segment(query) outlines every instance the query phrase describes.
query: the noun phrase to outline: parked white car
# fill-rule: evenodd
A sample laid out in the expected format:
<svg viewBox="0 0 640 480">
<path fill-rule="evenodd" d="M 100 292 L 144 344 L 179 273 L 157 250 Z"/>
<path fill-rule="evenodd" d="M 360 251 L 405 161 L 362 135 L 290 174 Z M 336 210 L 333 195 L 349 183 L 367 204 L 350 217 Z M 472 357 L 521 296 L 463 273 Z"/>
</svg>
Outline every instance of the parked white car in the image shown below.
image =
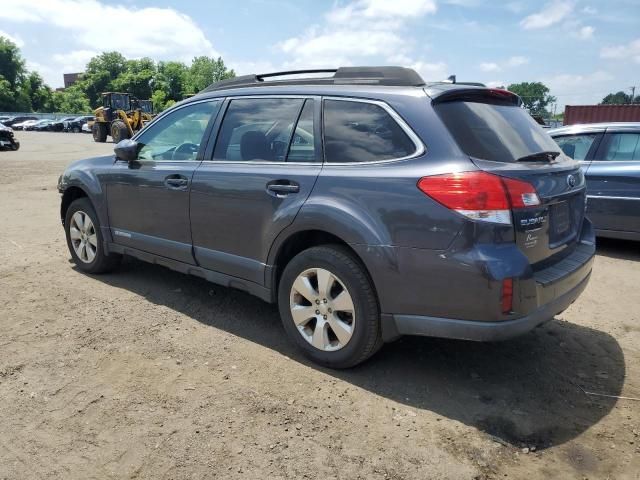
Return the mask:
<svg viewBox="0 0 640 480">
<path fill-rule="evenodd" d="M 29 120 L 15 124 L 11 125 L 14 130 L 24 130 L 25 127 L 32 125 L 41 121 L 38 119 L 36 120 Z"/>
<path fill-rule="evenodd" d="M 91 133 L 91 129 L 88 124 L 89 123 L 84 123 L 81 128 L 81 131 L 84 133 Z"/>
</svg>

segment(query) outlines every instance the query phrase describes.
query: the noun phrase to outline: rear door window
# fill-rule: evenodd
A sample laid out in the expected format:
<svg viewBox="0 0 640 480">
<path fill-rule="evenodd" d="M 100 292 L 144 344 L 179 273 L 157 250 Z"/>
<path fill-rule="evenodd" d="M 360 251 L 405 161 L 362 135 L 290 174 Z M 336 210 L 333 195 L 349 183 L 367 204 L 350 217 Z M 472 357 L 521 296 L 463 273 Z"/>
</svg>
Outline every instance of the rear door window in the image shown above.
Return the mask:
<svg viewBox="0 0 640 480">
<path fill-rule="evenodd" d="M 593 143 L 597 136 L 597 134 L 594 133 L 590 134 L 569 135 L 556 137 L 554 139 L 566 155 L 576 160 L 585 160 L 586 157 Z"/>
<path fill-rule="evenodd" d="M 546 151 L 559 152 L 560 148 L 553 140 L 531 116 L 525 109 L 516 106 L 467 101 L 451 101 L 438 104 L 434 107 L 458 145 L 464 153 L 474 158 L 504 162 L 514 162 L 525 156 Z"/>
<path fill-rule="evenodd" d="M 323 114 L 325 161 L 329 163 L 349 163 L 379 161 L 404 158 L 416 152 L 416 146 L 402 128 L 385 109 L 374 103 L 365 102 L 324 99 Z"/>
<path fill-rule="evenodd" d="M 631 160 L 636 161 L 640 161 L 640 134 L 636 133 L 615 133 L 613 134 L 607 134 L 607 140 L 603 160 L 614 161 L 627 161 Z"/>
</svg>

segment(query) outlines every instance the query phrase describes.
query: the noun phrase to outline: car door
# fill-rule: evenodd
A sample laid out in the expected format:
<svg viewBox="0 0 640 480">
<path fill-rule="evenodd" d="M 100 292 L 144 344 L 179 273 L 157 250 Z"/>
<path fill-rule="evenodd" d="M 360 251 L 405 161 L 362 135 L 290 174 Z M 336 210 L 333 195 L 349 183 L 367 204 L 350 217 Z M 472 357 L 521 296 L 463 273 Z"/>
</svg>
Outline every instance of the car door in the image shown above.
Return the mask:
<svg viewBox="0 0 640 480">
<path fill-rule="evenodd" d="M 193 173 L 201 160 L 204 149 L 202 141 L 208 128 L 210 128 L 221 103 L 219 99 L 186 104 L 164 115 L 135 137 L 140 149 L 137 160 L 132 162 L 116 161 L 105 179 L 110 227 L 113 239 L 117 243 L 154 254 L 188 263 L 194 264 L 189 217 L 189 190 Z"/>
<path fill-rule="evenodd" d="M 225 113 L 219 117 L 215 142 L 211 141 L 205 159 L 195 172 L 191 192 L 191 222 L 194 254 L 199 266 L 260 284 L 264 284 L 265 264 L 269 249 L 277 235 L 291 223 L 312 190 L 322 166 L 320 148 L 319 115 L 319 98 L 252 96 L 227 99 L 223 107 Z"/>
<path fill-rule="evenodd" d="M 597 230 L 601 231 L 608 231 L 640 233 L 640 129 L 631 129 L 622 127 L 608 128 L 592 162 L 587 170 L 588 202 L 588 215 L 593 221 Z"/>
</svg>

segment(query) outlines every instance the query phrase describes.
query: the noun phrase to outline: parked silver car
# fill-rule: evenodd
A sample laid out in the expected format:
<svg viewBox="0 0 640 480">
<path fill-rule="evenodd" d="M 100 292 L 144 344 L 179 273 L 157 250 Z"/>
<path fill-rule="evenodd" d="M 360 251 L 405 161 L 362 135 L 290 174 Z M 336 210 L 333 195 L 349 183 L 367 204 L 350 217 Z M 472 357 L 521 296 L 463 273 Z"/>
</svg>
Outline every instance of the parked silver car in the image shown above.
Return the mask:
<svg viewBox="0 0 640 480">
<path fill-rule="evenodd" d="M 587 181 L 588 217 L 594 222 L 597 236 L 635 240 L 640 240 L 640 123 L 599 123 L 593 124 L 573 125 L 552 130 L 548 132 L 559 145 L 565 154 L 580 162 Z"/>
</svg>

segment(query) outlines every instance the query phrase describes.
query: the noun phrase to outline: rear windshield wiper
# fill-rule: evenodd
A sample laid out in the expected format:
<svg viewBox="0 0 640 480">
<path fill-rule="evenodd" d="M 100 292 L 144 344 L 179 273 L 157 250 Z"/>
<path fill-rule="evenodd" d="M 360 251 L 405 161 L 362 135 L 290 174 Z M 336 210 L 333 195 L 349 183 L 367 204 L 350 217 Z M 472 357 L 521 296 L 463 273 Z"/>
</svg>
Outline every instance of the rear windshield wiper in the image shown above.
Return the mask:
<svg viewBox="0 0 640 480">
<path fill-rule="evenodd" d="M 526 155 L 515 160 L 518 162 L 537 161 L 546 161 L 550 162 L 554 161 L 556 157 L 560 156 L 560 152 L 552 151 L 542 151 Z"/>
</svg>

